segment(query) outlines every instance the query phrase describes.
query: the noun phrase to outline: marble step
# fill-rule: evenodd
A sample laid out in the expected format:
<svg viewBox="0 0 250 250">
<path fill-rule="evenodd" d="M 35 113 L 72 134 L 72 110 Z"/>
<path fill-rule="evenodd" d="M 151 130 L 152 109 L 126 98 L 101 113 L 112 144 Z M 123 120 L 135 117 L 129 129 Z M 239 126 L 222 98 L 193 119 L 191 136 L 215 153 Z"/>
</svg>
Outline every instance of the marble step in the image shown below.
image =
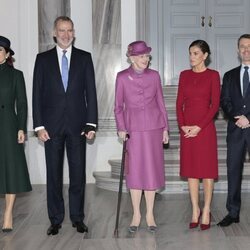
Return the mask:
<svg viewBox="0 0 250 250">
<path fill-rule="evenodd" d="M 96 186 L 99 188 L 117 192 L 119 188 L 119 176 L 112 175 L 110 172 L 93 172 L 93 176 L 95 177 L 96 181 Z M 188 186 L 187 181 L 182 179 L 178 176 L 166 176 L 165 190 L 158 190 L 158 192 L 165 193 L 187 193 L 188 191 Z M 227 180 L 226 176 L 222 176 L 215 182 L 214 191 L 216 193 L 227 193 Z M 242 192 L 249 192 L 250 186 L 250 176 L 245 174 L 242 183 Z M 125 184 L 125 182 L 123 179 L 123 192 L 127 192 L 128 191 Z M 201 187 L 202 190 L 202 184 L 200 187 Z"/>
<path fill-rule="evenodd" d="M 171 144 L 172 142 L 170 141 L 170 148 L 164 150 L 164 158 L 167 160 L 179 160 L 180 156 L 179 155 L 179 146 L 176 146 Z M 218 148 L 218 159 L 226 159 L 227 150 L 226 145 L 220 145 Z"/>
<path fill-rule="evenodd" d="M 166 101 L 165 106 L 169 114 L 173 114 L 176 115 L 176 105 L 175 103 L 171 103 L 167 102 Z M 220 109 L 219 111 L 216 115 L 215 117 L 223 118 L 223 113 Z"/>
<path fill-rule="evenodd" d="M 102 132 L 105 131 L 115 132 L 116 130 L 115 118 L 113 117 L 107 119 L 99 117 L 100 128 L 97 132 L 101 130 Z M 170 130 L 170 133 L 177 133 L 179 130 L 177 123 L 176 113 L 174 108 L 171 110 L 169 110 L 168 114 Z M 221 116 L 215 120 L 215 124 L 217 132 L 217 134 L 221 132 L 224 133 L 226 133 L 227 125 L 227 121 Z"/>
<path fill-rule="evenodd" d="M 176 147 L 178 146 L 179 148 L 180 143 L 179 136 L 179 132 L 178 134 L 176 133 L 172 133 L 171 131 L 170 136 L 170 140 L 169 142 L 172 147 Z M 226 136 L 223 134 L 218 132 L 217 135 L 217 144 L 218 148 L 221 147 L 226 147 Z"/>
<path fill-rule="evenodd" d="M 167 177 L 169 175 L 174 176 L 179 176 L 179 173 L 180 165 L 178 160 L 165 160 L 165 165 L 164 163 L 165 169 L 165 173 Z M 110 164 L 111 168 L 111 175 L 115 176 L 119 176 L 120 174 L 121 164 L 121 160 L 117 159 L 112 159 L 107 162 Z M 219 176 L 226 176 L 227 174 L 226 160 L 220 159 L 218 161 L 219 172 Z M 250 176 L 250 164 L 249 160 L 245 162 L 244 167 L 244 175 Z"/>
</svg>

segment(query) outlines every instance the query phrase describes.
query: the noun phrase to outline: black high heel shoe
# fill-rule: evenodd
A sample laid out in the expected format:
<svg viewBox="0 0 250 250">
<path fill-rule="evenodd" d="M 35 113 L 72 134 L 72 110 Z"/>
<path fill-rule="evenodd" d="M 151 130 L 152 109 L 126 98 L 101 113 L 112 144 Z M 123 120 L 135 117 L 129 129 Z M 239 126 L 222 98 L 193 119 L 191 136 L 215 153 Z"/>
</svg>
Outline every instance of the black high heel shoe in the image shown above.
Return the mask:
<svg viewBox="0 0 250 250">
<path fill-rule="evenodd" d="M 157 230 L 157 226 L 148 226 L 147 230 L 152 233 L 155 233 Z"/>
<path fill-rule="evenodd" d="M 14 231 L 13 230 L 13 228 L 2 228 L 2 232 L 7 233 Z"/>
<path fill-rule="evenodd" d="M 134 233 L 138 231 L 139 230 L 139 226 L 130 226 L 129 225 L 128 230 L 130 233 Z"/>
</svg>

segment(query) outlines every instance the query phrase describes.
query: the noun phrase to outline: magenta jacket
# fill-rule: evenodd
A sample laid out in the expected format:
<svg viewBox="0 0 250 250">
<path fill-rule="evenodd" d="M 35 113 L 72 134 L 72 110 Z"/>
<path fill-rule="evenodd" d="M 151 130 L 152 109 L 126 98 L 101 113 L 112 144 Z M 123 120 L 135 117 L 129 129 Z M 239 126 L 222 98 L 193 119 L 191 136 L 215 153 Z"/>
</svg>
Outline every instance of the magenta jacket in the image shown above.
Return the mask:
<svg viewBox="0 0 250 250">
<path fill-rule="evenodd" d="M 117 74 L 116 82 L 115 103 L 115 110 L 114 108 L 117 128 L 118 131 L 144 131 L 162 128 L 168 130 L 169 128 L 167 114 L 164 101 L 159 73 L 157 71 L 150 69 L 145 69 L 143 73 L 139 74 L 134 71 L 132 67 L 130 67 L 122 71 Z"/>
</svg>

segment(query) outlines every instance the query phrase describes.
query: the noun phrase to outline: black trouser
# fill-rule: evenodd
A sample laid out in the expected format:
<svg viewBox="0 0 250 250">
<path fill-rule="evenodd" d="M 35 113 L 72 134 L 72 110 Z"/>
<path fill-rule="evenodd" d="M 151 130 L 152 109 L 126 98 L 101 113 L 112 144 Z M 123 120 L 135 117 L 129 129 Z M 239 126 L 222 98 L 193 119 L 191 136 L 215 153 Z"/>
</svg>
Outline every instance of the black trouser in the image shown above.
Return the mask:
<svg viewBox="0 0 250 250">
<path fill-rule="evenodd" d="M 84 217 L 84 200 L 86 179 L 85 162 L 85 157 L 86 143 L 85 136 L 71 136 L 66 133 L 52 138 L 45 143 L 45 150 L 47 173 L 47 197 L 48 213 L 51 224 L 61 224 L 64 218 L 65 212 L 63 194 L 63 166 L 65 146 L 66 144 L 66 150 L 68 159 L 69 171 L 69 209 L 70 219 L 74 222 L 79 221 L 83 221 Z"/>
<path fill-rule="evenodd" d="M 241 194 L 242 176 L 243 168 L 246 152 L 248 145 L 245 139 L 243 138 L 241 139 L 240 139 L 236 142 L 228 142 L 227 145 L 227 169 L 228 187 L 228 191 L 227 204 L 226 206 L 230 216 L 234 218 L 239 216 L 240 212 L 241 202 Z"/>
</svg>

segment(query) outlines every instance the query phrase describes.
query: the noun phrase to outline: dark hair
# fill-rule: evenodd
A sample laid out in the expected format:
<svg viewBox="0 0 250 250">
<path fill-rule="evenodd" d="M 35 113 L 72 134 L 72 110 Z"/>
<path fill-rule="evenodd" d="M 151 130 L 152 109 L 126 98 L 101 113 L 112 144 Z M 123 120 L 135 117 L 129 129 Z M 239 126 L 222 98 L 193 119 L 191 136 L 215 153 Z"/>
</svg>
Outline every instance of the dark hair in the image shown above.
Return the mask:
<svg viewBox="0 0 250 250">
<path fill-rule="evenodd" d="M 246 38 L 246 39 L 250 39 L 250 34 L 244 34 L 240 36 L 238 40 L 238 47 L 239 49 L 239 44 L 241 39 Z"/>
<path fill-rule="evenodd" d="M 14 61 L 14 60 L 10 52 L 10 49 L 5 47 L 3 47 L 7 55 L 8 52 L 9 54 L 9 56 L 6 60 L 7 64 L 12 67 L 14 67 L 13 63 Z"/>
<path fill-rule="evenodd" d="M 60 16 L 56 18 L 54 22 L 54 30 L 56 27 L 58 22 L 61 21 L 66 21 L 71 23 L 73 28 L 74 28 L 74 24 L 72 20 L 70 20 L 72 19 L 67 16 Z"/>
<path fill-rule="evenodd" d="M 190 44 L 189 49 L 194 46 L 195 46 L 199 47 L 204 54 L 207 53 L 208 53 L 209 56 L 211 54 L 209 46 L 206 41 L 202 40 L 196 40 L 194 41 Z"/>
</svg>

